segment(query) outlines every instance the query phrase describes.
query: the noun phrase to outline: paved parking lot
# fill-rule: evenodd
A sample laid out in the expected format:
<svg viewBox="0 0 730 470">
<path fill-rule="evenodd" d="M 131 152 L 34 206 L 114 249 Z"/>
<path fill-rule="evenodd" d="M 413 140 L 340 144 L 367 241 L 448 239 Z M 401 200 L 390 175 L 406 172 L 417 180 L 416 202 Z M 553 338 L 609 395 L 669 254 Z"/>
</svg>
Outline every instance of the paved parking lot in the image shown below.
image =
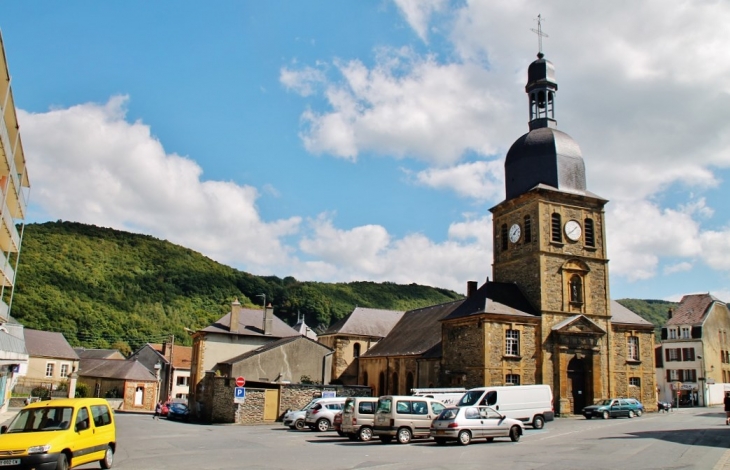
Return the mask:
<svg viewBox="0 0 730 470">
<path fill-rule="evenodd" d="M 724 426 L 724 413 L 718 408 L 695 408 L 667 414 L 648 414 L 635 419 L 587 420 L 581 418 L 559 419 L 546 425 L 544 430 L 528 429 L 520 442 L 514 444 L 507 439 L 497 439 L 494 443 L 477 442 L 465 447 L 454 444 L 441 447 L 430 441 L 415 441 L 409 445 L 353 442 L 332 432 L 292 431 L 280 424 L 255 426 L 201 425 L 152 420 L 149 416 L 117 414 L 119 447 L 114 467 L 122 469 L 308 469 L 345 469 L 368 468 L 407 469 L 469 469 L 500 468 L 551 469 L 616 469 L 691 468 L 702 469 L 725 468 L 730 442 L 730 426 Z M 81 468 L 99 468 L 92 464 Z"/>
</svg>

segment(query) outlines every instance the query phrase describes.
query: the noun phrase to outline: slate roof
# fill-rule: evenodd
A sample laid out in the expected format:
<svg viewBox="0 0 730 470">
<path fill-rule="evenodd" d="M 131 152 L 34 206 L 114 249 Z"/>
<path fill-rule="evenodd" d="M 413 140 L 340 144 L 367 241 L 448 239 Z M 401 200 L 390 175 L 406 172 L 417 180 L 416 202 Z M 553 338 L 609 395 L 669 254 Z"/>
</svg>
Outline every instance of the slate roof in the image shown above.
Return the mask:
<svg viewBox="0 0 730 470">
<path fill-rule="evenodd" d="M 695 294 L 685 295 L 673 313 L 672 318 L 667 321 L 666 325 L 690 325 L 697 326 L 701 325 L 712 304 L 721 301 L 708 293 L 706 294 Z"/>
<path fill-rule="evenodd" d="M 34 357 L 45 357 L 74 360 L 78 360 L 79 356 L 77 354 L 64 337 L 62 333 L 36 330 L 25 328 L 24 333 L 26 346 L 29 356 Z"/>
<path fill-rule="evenodd" d="M 653 324 L 614 300 L 610 300 L 611 322 L 617 324 L 623 324 L 647 326 L 653 327 Z"/>
<path fill-rule="evenodd" d="M 224 361 L 218 362 L 221 364 L 231 365 L 246 359 L 280 347 L 284 345 L 298 340 L 309 341 L 321 346 L 325 350 L 331 351 L 333 350 L 305 336 L 301 336 L 283 338 L 266 344 L 240 355 Z"/>
<path fill-rule="evenodd" d="M 444 320 L 448 320 L 486 313 L 528 317 L 535 317 L 540 315 L 533 307 L 516 284 L 512 283 L 494 282 L 488 281 L 479 288 Z"/>
<path fill-rule="evenodd" d="M 112 349 L 94 349 L 78 348 L 74 348 L 74 350 L 77 354 L 80 359 L 107 359 L 111 356 L 115 354 L 121 354 L 120 350 Z M 114 359 L 117 360 L 124 360 L 122 359 Z"/>
<path fill-rule="evenodd" d="M 368 308 L 360 307 L 356 307 L 352 312 L 328 328 L 321 336 L 338 334 L 345 335 L 374 337 L 375 338 L 382 338 L 387 336 L 405 313 L 401 311 Z"/>
<path fill-rule="evenodd" d="M 273 315 L 272 328 L 272 335 L 264 335 L 263 329 L 263 319 L 264 313 L 263 309 L 254 309 L 240 308 L 238 333 L 232 333 L 230 330 L 230 312 L 225 315 L 212 324 L 200 331 L 208 333 L 214 333 L 231 335 L 250 336 L 262 336 L 278 338 L 293 336 L 300 336 L 299 333 L 284 322 L 275 315 Z"/>
<path fill-rule="evenodd" d="M 192 346 L 173 345 L 172 351 L 173 367 L 176 369 L 191 369 Z M 170 345 L 167 346 L 165 354 L 162 354 L 163 345 L 159 343 L 148 343 L 149 346 L 160 354 L 168 364 L 170 361 Z"/>
<path fill-rule="evenodd" d="M 443 304 L 418 309 L 405 312 L 400 320 L 393 328 L 387 336 L 364 353 L 361 357 L 399 356 L 427 354 L 428 357 L 441 357 L 441 351 L 442 329 L 441 320 L 449 315 L 466 301 L 462 299 Z"/>
<path fill-rule="evenodd" d="M 142 364 L 136 361 L 131 360 L 99 359 L 86 359 L 82 358 L 79 363 L 79 376 L 99 378 L 144 381 L 157 381 L 156 376 Z"/>
</svg>

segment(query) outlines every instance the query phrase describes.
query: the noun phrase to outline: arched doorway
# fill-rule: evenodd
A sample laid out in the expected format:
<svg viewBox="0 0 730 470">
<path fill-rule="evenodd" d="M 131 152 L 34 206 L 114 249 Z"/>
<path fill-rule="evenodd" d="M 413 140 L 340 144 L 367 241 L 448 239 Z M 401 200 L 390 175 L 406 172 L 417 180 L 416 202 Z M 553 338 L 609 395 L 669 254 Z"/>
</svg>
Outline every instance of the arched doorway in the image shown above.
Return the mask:
<svg viewBox="0 0 730 470">
<path fill-rule="evenodd" d="M 580 414 L 586 405 L 587 388 L 585 360 L 575 357 L 569 361 L 567 373 L 570 385 L 573 405 L 573 414 Z"/>
</svg>

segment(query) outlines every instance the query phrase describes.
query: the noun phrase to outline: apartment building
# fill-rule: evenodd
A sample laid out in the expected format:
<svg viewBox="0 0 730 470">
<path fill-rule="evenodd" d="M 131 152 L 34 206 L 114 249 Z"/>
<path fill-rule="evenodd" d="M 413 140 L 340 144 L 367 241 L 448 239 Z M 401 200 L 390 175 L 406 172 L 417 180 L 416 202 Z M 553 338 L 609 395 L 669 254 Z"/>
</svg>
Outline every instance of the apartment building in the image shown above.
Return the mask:
<svg viewBox="0 0 730 470">
<path fill-rule="evenodd" d="M 704 406 L 722 404 L 724 391 L 730 391 L 730 344 L 727 337 L 730 329 L 730 312 L 726 304 L 709 294 L 685 295 L 676 309 L 669 312 L 669 319 L 663 327 L 661 335 L 662 341 L 656 349 L 657 384 L 659 400 L 677 403 L 681 406 Z"/>
<path fill-rule="evenodd" d="M 0 31 L 0 229 L 0 411 L 4 411 L 7 407 L 10 392 L 18 377 L 27 369 L 29 356 L 26 350 L 23 329 L 10 315 L 17 268 L 20 252 L 23 222 L 26 215 L 26 202 L 30 186 L 11 86 L 11 79 L 5 53 L 4 43 Z"/>
</svg>

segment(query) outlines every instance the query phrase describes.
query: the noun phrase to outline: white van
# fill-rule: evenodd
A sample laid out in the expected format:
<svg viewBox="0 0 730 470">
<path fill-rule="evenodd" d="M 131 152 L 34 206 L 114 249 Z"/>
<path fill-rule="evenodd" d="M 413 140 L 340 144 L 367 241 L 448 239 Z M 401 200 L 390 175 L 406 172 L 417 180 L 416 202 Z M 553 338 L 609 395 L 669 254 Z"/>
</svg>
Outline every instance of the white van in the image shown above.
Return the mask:
<svg viewBox="0 0 730 470">
<path fill-rule="evenodd" d="M 526 424 L 530 424 L 534 429 L 542 429 L 546 421 L 554 420 L 553 395 L 549 385 L 525 385 L 523 386 L 505 386 L 483 387 L 468 390 L 459 401 L 457 406 L 490 406 L 507 417 L 519 420 Z"/>
<path fill-rule="evenodd" d="M 374 420 L 373 435 L 378 436 L 382 443 L 390 443 L 395 437 L 400 444 L 408 444 L 412 438 L 429 438 L 431 423 L 446 406 L 433 398 L 412 396 L 383 396 L 378 399 Z"/>
<path fill-rule="evenodd" d="M 421 396 L 433 398 L 448 406 L 455 406 L 467 390 L 464 388 L 421 388 L 419 389 L 412 389 L 411 391 L 414 396 Z"/>
</svg>

